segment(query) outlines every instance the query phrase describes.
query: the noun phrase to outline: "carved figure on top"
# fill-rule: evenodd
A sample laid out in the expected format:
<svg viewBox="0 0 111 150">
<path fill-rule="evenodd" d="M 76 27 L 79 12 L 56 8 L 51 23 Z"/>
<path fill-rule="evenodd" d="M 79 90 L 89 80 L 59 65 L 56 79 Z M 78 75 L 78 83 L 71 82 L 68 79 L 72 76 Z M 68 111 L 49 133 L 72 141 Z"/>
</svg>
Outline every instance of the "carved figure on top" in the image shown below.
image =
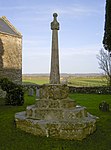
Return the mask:
<svg viewBox="0 0 111 150">
<path fill-rule="evenodd" d="M 54 19 L 52 23 L 51 21 L 51 29 L 54 30 L 59 30 L 59 24 L 57 20 L 57 15 L 58 17 L 57 13 L 54 13 L 53 15 Z"/>
</svg>

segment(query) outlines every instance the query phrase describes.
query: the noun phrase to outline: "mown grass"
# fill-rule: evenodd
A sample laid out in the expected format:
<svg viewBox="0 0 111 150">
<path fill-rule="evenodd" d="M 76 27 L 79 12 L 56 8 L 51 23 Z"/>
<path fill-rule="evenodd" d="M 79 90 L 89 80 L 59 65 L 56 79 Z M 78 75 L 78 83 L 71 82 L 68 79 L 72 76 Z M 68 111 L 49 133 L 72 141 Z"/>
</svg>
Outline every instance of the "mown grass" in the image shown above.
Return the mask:
<svg viewBox="0 0 111 150">
<path fill-rule="evenodd" d="M 26 133 L 25 132 L 15 128 L 14 117 L 15 113 L 21 111 L 25 110 L 26 106 L 35 103 L 35 96 L 31 97 L 25 95 L 25 104 L 22 106 L 5 106 L 4 104 L 4 100 L 0 98 L 0 150 L 111 150 L 111 112 L 101 112 L 98 108 L 100 102 L 104 100 L 105 100 L 109 103 L 111 108 L 111 95 L 106 95 L 86 94 L 71 94 L 70 96 L 71 98 L 76 100 L 78 104 L 82 105 L 87 107 L 88 111 L 94 115 L 98 116 L 100 118 L 97 122 L 97 128 L 96 132 L 88 137 L 82 141 L 72 141 L 56 139 L 36 136 Z"/>
<path fill-rule="evenodd" d="M 102 76 L 97 77 L 97 76 L 94 77 L 92 76 L 88 77 L 70 77 L 68 80 L 69 85 L 76 86 L 89 86 L 87 87 L 94 86 L 106 86 L 107 85 L 106 78 Z"/>
</svg>

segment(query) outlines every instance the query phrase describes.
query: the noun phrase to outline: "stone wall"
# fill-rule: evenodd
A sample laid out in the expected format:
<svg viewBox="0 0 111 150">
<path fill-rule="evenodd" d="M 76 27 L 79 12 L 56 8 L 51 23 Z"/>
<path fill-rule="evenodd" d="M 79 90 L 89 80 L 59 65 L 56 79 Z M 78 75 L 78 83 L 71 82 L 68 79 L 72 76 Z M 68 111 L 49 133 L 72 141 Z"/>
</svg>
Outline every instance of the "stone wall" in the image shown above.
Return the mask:
<svg viewBox="0 0 111 150">
<path fill-rule="evenodd" d="M 68 86 L 69 88 L 69 93 L 73 93 L 71 94 L 76 93 L 91 94 L 111 94 L 111 86 L 107 86 L 93 87 L 78 87 Z M 43 87 L 43 85 L 33 84 L 24 84 L 22 85 L 25 90 L 27 90 L 31 88 L 33 88 L 34 89 Z M 47 89 L 48 91 L 48 88 Z"/>
<path fill-rule="evenodd" d="M 21 84 L 22 82 L 22 37 L 6 34 L 0 33 L 0 78 L 6 77 L 7 78 L 13 81 L 13 82 Z"/>
<path fill-rule="evenodd" d="M 69 86 L 69 92 L 72 93 L 77 93 L 90 94 L 111 94 L 111 86 L 107 86 L 93 87 L 77 87 Z"/>
</svg>

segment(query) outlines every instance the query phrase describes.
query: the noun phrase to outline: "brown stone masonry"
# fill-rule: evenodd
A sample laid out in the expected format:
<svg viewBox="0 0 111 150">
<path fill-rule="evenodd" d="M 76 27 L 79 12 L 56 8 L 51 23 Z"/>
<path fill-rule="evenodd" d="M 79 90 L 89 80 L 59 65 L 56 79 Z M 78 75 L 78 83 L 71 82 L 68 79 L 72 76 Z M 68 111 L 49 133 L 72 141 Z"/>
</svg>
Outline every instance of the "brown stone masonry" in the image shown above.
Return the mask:
<svg viewBox="0 0 111 150">
<path fill-rule="evenodd" d="M 0 33 L 0 78 L 6 77 L 17 83 L 21 83 L 22 81 L 22 37 L 18 37 L 16 36 L 3 33 Z"/>
</svg>

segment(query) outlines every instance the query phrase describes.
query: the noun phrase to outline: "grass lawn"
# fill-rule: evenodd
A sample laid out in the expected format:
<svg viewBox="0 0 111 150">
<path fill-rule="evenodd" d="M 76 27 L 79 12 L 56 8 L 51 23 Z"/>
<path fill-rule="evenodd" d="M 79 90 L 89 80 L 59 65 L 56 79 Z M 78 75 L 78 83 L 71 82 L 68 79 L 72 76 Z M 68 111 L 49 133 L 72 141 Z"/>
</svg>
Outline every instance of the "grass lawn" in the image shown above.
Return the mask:
<svg viewBox="0 0 111 150">
<path fill-rule="evenodd" d="M 83 105 L 81 106 L 86 106 L 89 112 L 94 115 L 98 116 L 100 118 L 97 122 L 97 128 L 96 132 L 88 137 L 82 141 L 76 141 L 60 140 L 49 138 L 43 137 L 39 137 L 26 133 L 25 132 L 18 129 L 16 129 L 14 122 L 14 114 L 17 112 L 25 110 L 26 106 L 29 105 L 33 104 L 35 101 L 35 97 L 29 97 L 25 94 L 25 104 L 22 106 L 4 106 L 4 102 L 3 99 L 0 99 L 0 150 L 111 150 L 111 112 L 100 112 L 98 108 L 99 103 L 104 100 L 106 100 L 110 105 L 110 109 L 111 107 L 111 95 L 82 94 L 71 94 L 70 96 L 71 98 L 76 100 L 78 104 Z"/>
</svg>

